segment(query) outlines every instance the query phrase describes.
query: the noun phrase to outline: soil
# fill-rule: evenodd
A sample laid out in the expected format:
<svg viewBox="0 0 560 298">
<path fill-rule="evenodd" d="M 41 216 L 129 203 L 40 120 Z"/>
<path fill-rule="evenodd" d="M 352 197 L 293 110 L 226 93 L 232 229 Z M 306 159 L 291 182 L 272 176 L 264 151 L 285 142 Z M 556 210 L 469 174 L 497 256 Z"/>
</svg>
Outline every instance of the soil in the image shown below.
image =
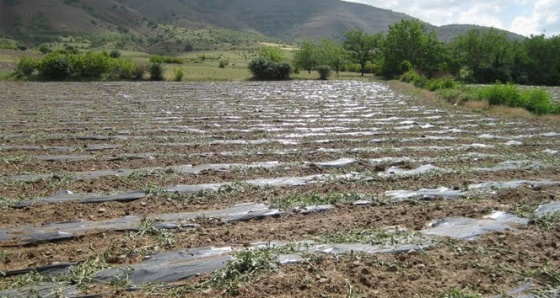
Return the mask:
<svg viewBox="0 0 560 298">
<path fill-rule="evenodd" d="M 540 180 L 560 181 L 560 137 L 556 120 L 539 118 L 511 119 L 494 115 L 490 116 L 443 103 L 429 95 L 411 96 L 401 86 L 362 82 L 172 83 L 48 83 L 0 82 L 0 178 L 12 178 L 19 175 L 44 174 L 48 176 L 31 182 L 0 180 L 0 228 L 39 227 L 51 223 L 77 220 L 100 221 L 131 215 L 146 217 L 160 214 L 223 209 L 239 203 L 258 202 L 275 205 L 297 195 L 303 197 L 339 194 L 360 194 L 377 200 L 366 206 L 334 201 L 334 210 L 304 215 L 289 209 L 282 215 L 232 223 L 210 218 L 195 219 L 196 226 L 173 231 L 175 241 L 170 245 L 160 245 L 157 234 L 134 237 L 134 232 L 102 230 L 84 233 L 71 240 L 22 245 L 15 241 L 0 242 L 0 272 L 100 258 L 110 266 L 139 264 L 150 253 L 208 246 L 242 249 L 257 241 L 323 241 L 325 236 L 397 226 L 420 232 L 432 221 L 450 217 L 482 218 L 496 210 L 527 216 L 540 205 L 560 199 L 560 185 L 542 186 L 527 185 L 513 189 L 499 189 L 456 200 L 441 198 L 393 203 L 383 201 L 385 191 L 445 188 L 466 190 L 468 185 L 493 181 Z M 442 239 L 429 249 L 399 254 L 315 254 L 302 263 L 279 266 L 274 270 L 259 272 L 232 287 L 223 286 L 192 292 L 180 291 L 188 286 L 209 280 L 211 272 L 165 287 L 129 291 L 109 285 L 94 284 L 82 293 L 119 297 L 142 297 L 165 296 L 198 297 L 234 296 L 245 297 L 437 297 L 453 291 L 468 291 L 489 297 L 508 292 L 529 281 L 536 290 L 560 286 L 560 231 L 557 225 L 548 229 L 532 223 L 500 232 L 491 232 L 474 241 Z M 19 201 L 50 196 L 63 191 L 92 194 L 116 194 L 141 190 L 149 193 L 145 198 L 129 202 L 106 202 L 98 204 L 63 203 L 39 204 L 17 209 L 9 206 Z M 335 179 L 311 184 L 276 187 L 251 187 L 241 183 L 250 179 L 357 173 L 363 178 L 355 180 Z M 175 185 L 241 182 L 239 188 L 194 194 L 167 195 L 153 190 Z M 174 165 L 237 164 L 227 170 L 208 170 L 195 174 L 181 174 L 165 169 Z M 392 167 L 414 169 L 430 163 L 447 171 L 406 176 L 379 176 Z M 132 169 L 134 174 L 84 178 L 80 172 Z M 539 166 L 486 170 L 506 161 L 531 161 Z M 358 161 L 345 167 L 320 167 L 312 163 L 332 161 L 350 157 Z M 0 291 L 13 285 L 18 276 L 0 277 Z M 257 162 L 279 162 L 276 167 L 242 167 Z M 87 150 L 94 145 L 110 145 L 102 150 Z"/>
</svg>

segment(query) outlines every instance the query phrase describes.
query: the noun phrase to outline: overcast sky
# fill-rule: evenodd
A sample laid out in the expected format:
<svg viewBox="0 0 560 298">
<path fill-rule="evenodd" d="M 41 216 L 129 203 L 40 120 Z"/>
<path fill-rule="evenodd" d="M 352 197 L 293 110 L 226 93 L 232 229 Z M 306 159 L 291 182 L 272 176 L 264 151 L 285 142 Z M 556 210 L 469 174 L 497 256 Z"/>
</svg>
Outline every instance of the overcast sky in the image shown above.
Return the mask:
<svg viewBox="0 0 560 298">
<path fill-rule="evenodd" d="M 461 24 L 473 24 L 485 26 L 490 26 L 511 31 L 527 36 L 534 34 L 544 34 L 548 36 L 560 35 L 560 0 L 415 0 L 347 0 L 347 1 L 367 4 L 377 7 L 405 13 L 434 25 Z"/>
</svg>

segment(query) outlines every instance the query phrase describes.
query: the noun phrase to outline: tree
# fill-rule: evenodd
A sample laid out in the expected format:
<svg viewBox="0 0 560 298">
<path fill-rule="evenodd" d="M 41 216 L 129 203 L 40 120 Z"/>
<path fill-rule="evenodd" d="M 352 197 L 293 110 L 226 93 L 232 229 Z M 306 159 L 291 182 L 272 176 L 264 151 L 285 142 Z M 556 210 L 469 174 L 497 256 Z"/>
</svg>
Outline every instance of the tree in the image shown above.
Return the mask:
<svg viewBox="0 0 560 298">
<path fill-rule="evenodd" d="M 508 82 L 512 80 L 511 74 L 515 59 L 513 42 L 507 38 L 505 34 L 492 29 L 485 32 L 479 30 L 473 29 L 462 35 L 456 37 L 452 45 L 454 54 L 459 60 L 471 73 L 471 80 L 478 83 L 493 83 L 497 80 L 504 82 Z"/>
<path fill-rule="evenodd" d="M 300 68 L 306 70 L 309 74 L 320 62 L 320 52 L 319 48 L 316 44 L 311 41 L 307 40 L 302 43 L 299 49 L 295 52 L 293 60 L 294 67 L 298 70 Z"/>
<path fill-rule="evenodd" d="M 362 76 L 364 75 L 366 66 L 368 62 L 373 62 L 376 54 L 379 53 L 383 38 L 382 34 L 369 35 L 362 30 L 351 30 L 345 34 L 343 44 L 344 48 L 348 53 L 351 61 L 358 63 L 361 67 L 361 72 Z"/>
<path fill-rule="evenodd" d="M 285 53 L 279 48 L 270 46 L 264 46 L 266 47 L 261 47 L 259 51 L 259 58 L 261 58 L 274 62 L 283 62 L 287 60 Z"/>
<path fill-rule="evenodd" d="M 404 20 L 399 23 L 389 26 L 389 30 L 384 43 L 383 52 L 384 61 L 382 68 L 382 74 L 387 77 L 393 77 L 401 74 L 405 71 L 400 67 L 404 61 L 408 61 L 414 68 L 425 73 L 429 76 L 433 76 L 438 72 L 447 68 L 446 60 L 450 57 L 447 53 L 447 49 L 443 43 L 438 40 L 435 33 L 426 34 L 426 29 L 424 24 L 417 20 Z"/>
<path fill-rule="evenodd" d="M 556 85 L 560 84 L 560 62 L 558 58 L 558 53 L 560 53 L 560 36 L 556 36 L 546 39 L 544 35 L 539 35 L 537 36 L 532 36 L 524 41 L 523 45 L 527 55 L 524 68 L 527 72 L 529 83 L 541 85 Z"/>
<path fill-rule="evenodd" d="M 342 46 L 329 39 L 323 39 L 320 46 L 320 51 L 323 58 L 321 63 L 324 63 L 329 66 L 338 74 L 341 67 L 345 62 L 347 58 L 347 54 Z"/>
</svg>

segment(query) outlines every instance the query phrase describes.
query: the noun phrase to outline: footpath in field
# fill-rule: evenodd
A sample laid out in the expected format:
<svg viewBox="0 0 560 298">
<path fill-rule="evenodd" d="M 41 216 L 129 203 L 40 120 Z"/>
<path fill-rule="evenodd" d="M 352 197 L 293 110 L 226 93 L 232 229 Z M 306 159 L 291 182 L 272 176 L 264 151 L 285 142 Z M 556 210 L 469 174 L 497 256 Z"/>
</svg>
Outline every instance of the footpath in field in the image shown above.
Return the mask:
<svg viewBox="0 0 560 298">
<path fill-rule="evenodd" d="M 1 83 L 0 101 L 0 297 L 57 296 L 79 297 L 88 295 L 146 297 L 154 296 L 207 297 L 236 295 L 241 297 L 330 296 L 363 297 L 460 297 L 468 294 L 492 297 L 555 297 L 560 287 L 560 130 L 540 119 L 509 119 L 492 117 L 399 94 L 383 83 L 335 82 L 153 83 Z"/>
</svg>

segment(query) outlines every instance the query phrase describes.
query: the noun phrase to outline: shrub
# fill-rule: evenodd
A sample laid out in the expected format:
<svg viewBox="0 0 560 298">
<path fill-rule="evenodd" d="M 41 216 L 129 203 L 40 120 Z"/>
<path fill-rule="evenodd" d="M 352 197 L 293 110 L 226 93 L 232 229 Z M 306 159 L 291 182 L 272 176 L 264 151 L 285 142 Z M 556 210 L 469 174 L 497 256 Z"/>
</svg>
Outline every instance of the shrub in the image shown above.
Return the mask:
<svg viewBox="0 0 560 298">
<path fill-rule="evenodd" d="M 151 56 L 149 60 L 150 63 L 155 64 L 159 64 L 164 63 L 165 57 L 163 56 Z"/>
<path fill-rule="evenodd" d="M 456 81 L 454 79 L 450 78 L 437 78 L 439 79 L 434 79 L 427 81 L 426 86 L 425 86 L 427 90 L 434 91 L 444 89 L 456 89 L 458 85 Z"/>
<path fill-rule="evenodd" d="M 426 85 L 428 81 L 429 80 L 425 77 L 420 75 L 416 78 L 415 79 L 413 82 L 414 85 L 419 88 L 425 88 Z"/>
<path fill-rule="evenodd" d="M 182 59 L 177 57 L 159 56 L 154 56 L 150 57 L 150 63 L 155 64 L 160 64 L 164 63 L 171 64 L 183 64 L 183 60 Z"/>
<path fill-rule="evenodd" d="M 52 51 L 45 45 L 41 45 L 38 49 L 41 53 L 46 54 Z"/>
<path fill-rule="evenodd" d="M 219 68 L 224 68 L 229 64 L 228 62 L 224 60 L 220 60 L 219 63 Z"/>
<path fill-rule="evenodd" d="M 555 108 L 553 104 L 551 103 L 551 99 L 550 94 L 546 91 L 542 89 L 533 89 L 529 90 L 523 91 L 521 97 L 524 99 L 521 101 L 525 103 L 525 108 L 530 111 L 536 114 L 548 114 L 554 112 Z"/>
<path fill-rule="evenodd" d="M 184 74 L 184 72 L 182 68 L 178 68 L 174 69 L 174 77 L 175 81 L 182 81 Z"/>
<path fill-rule="evenodd" d="M 522 101 L 519 90 L 516 86 L 512 85 L 493 85 L 480 89 L 479 94 L 480 98 L 488 101 L 490 105 L 504 105 L 512 107 L 523 107 Z"/>
<path fill-rule="evenodd" d="M 151 63 L 148 68 L 148 72 L 150 73 L 150 79 L 154 81 L 160 81 L 164 79 L 163 76 L 163 70 L 164 72 L 163 65 L 160 63 Z"/>
<path fill-rule="evenodd" d="M 255 79 L 264 80 L 288 80 L 292 69 L 290 65 L 286 63 L 280 63 L 269 60 L 262 58 L 258 58 L 250 62 L 249 68 Z"/>
<path fill-rule="evenodd" d="M 536 114 L 541 114 L 554 113 L 557 109 L 551 101 L 550 95 L 547 91 L 540 89 L 520 90 L 517 86 L 508 84 L 506 85 L 498 84 L 486 87 L 479 90 L 478 97 L 481 99 L 487 100 L 490 105 L 503 105 L 511 107 L 520 107 Z"/>
<path fill-rule="evenodd" d="M 112 58 L 119 58 L 121 55 L 121 53 L 117 50 L 112 50 L 109 55 Z"/>
<path fill-rule="evenodd" d="M 114 63 L 107 53 L 99 53 L 89 52 L 85 54 L 68 55 L 67 58 L 70 63 L 70 67 L 73 76 L 84 78 L 91 78 L 96 79 L 100 78 L 105 74 L 109 73 L 114 67 Z"/>
<path fill-rule="evenodd" d="M 326 80 L 330 77 L 331 73 L 331 69 L 329 66 L 325 65 L 322 65 L 317 67 L 317 70 L 320 76 L 321 81 L 322 80 Z"/>
<path fill-rule="evenodd" d="M 130 60 L 126 59 L 119 59 L 115 62 L 110 79 L 136 80 L 140 80 L 143 79 L 144 73 L 146 73 L 145 66 L 141 64 L 137 64 Z"/>
<path fill-rule="evenodd" d="M 128 59 L 110 58 L 110 54 L 105 52 L 100 53 L 90 52 L 83 54 L 69 54 L 58 51 L 49 54 L 41 60 L 39 60 L 23 56 L 18 63 L 17 70 L 19 74 L 26 76 L 30 76 L 34 70 L 38 70 L 41 77 L 47 80 L 62 80 L 70 78 L 109 79 L 115 80 L 117 79 L 134 80 L 139 80 L 143 78 L 145 71 L 145 65 L 139 65 Z"/>
<path fill-rule="evenodd" d="M 403 74 L 402 76 L 401 74 L 400 80 L 407 83 L 412 83 L 415 81 L 420 79 L 420 76 L 415 70 L 411 69 Z"/>
<path fill-rule="evenodd" d="M 400 63 L 399 68 L 401 72 L 402 73 L 406 73 L 414 69 L 413 68 L 412 64 L 407 60 L 405 60 Z"/>
<path fill-rule="evenodd" d="M 27 77 L 31 76 L 34 71 L 38 68 L 39 64 L 39 62 L 35 59 L 30 57 L 24 56 L 20 58 L 20 60 L 17 65 L 17 71 L 20 75 L 27 76 Z"/>
<path fill-rule="evenodd" d="M 42 60 L 39 66 L 39 71 L 40 75 L 46 79 L 55 80 L 64 80 L 70 77 L 70 64 L 66 56 L 62 55 L 59 53 L 50 54 Z"/>
</svg>

